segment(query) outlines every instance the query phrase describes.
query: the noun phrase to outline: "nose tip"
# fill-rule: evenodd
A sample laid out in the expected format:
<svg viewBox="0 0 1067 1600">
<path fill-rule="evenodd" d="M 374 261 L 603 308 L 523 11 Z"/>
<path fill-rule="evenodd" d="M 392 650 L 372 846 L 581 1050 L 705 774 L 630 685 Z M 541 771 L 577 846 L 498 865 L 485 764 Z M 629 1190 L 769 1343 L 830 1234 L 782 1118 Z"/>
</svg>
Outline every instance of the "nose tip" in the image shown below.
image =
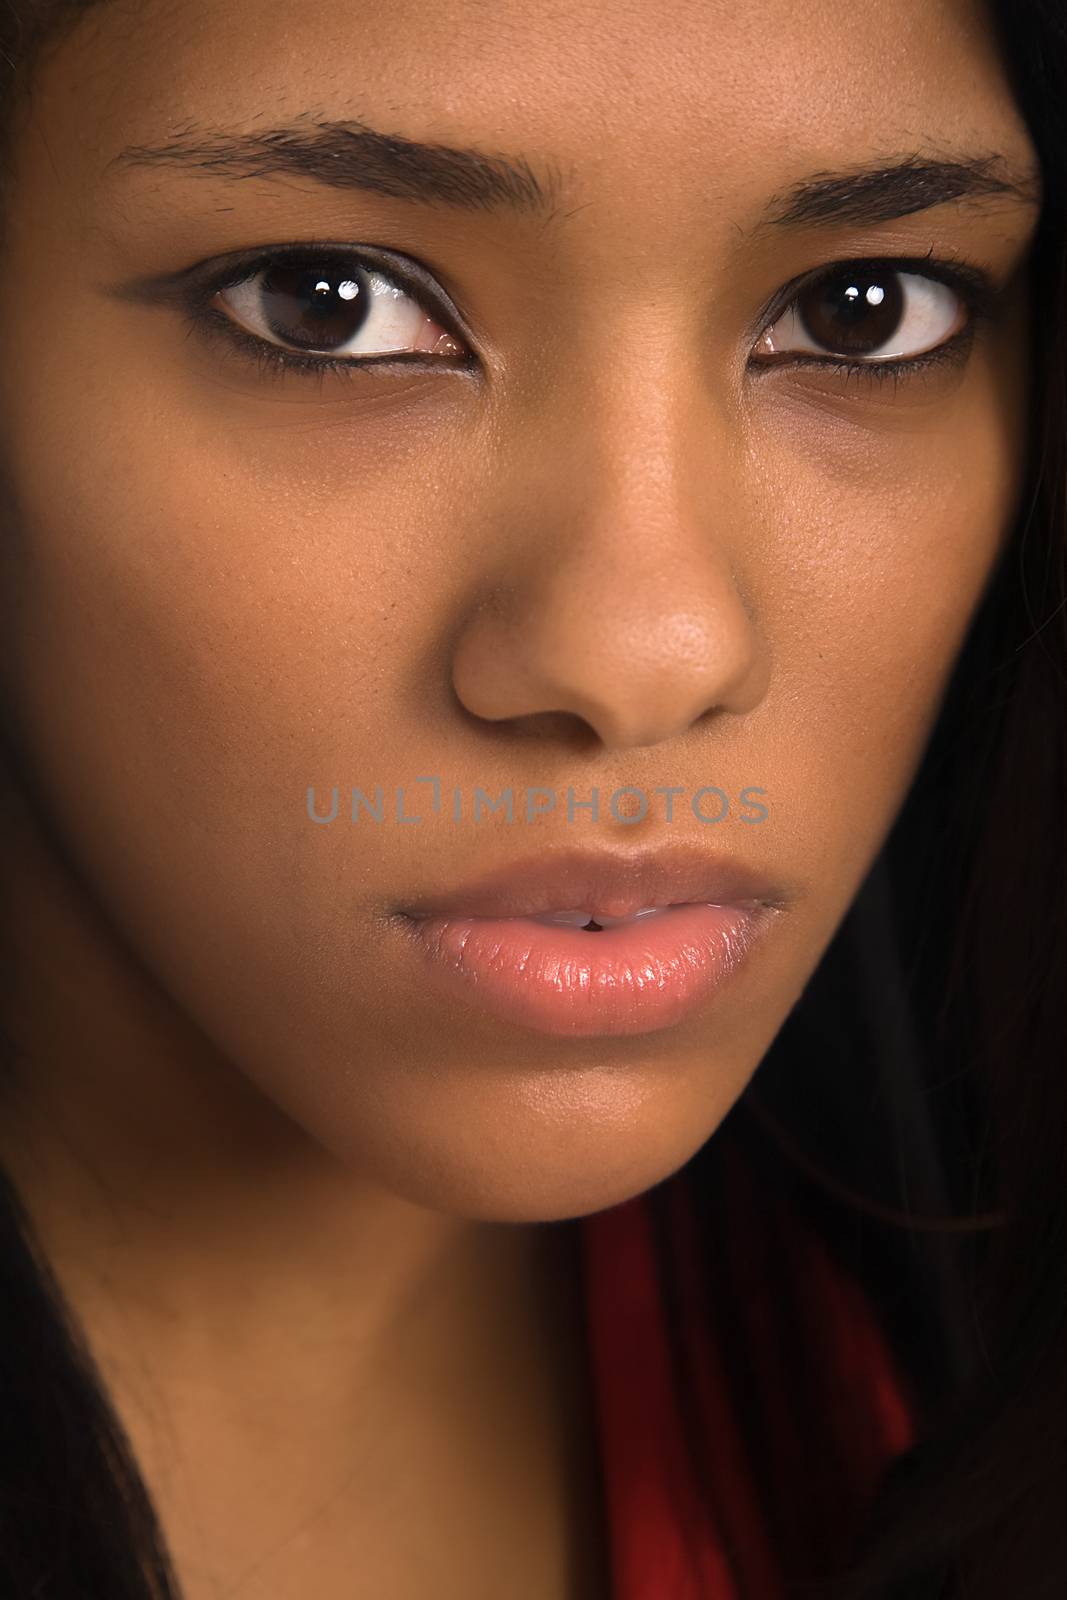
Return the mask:
<svg viewBox="0 0 1067 1600">
<path fill-rule="evenodd" d="M 647 748 L 679 737 L 715 711 L 743 712 L 755 706 L 765 689 L 766 662 L 757 649 L 753 627 L 737 591 L 720 583 L 700 594 L 695 578 L 682 606 L 677 593 L 664 596 L 662 586 L 633 585 L 623 606 L 609 583 L 603 586 L 597 602 L 581 584 L 558 584 L 542 596 L 514 596 L 506 611 L 484 606 L 460 639 L 453 662 L 453 683 L 459 700 L 471 714 L 489 722 L 524 721 L 530 731 L 549 732 L 563 717 L 580 721 L 610 750 Z"/>
</svg>

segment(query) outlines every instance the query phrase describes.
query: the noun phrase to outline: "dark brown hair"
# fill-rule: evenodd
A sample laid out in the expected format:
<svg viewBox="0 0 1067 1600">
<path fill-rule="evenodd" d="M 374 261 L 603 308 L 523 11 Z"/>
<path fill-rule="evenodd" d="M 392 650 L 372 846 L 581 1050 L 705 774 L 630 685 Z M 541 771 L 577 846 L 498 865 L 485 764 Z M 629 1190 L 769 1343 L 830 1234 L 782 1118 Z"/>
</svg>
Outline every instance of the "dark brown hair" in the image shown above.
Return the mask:
<svg viewBox="0 0 1067 1600">
<path fill-rule="evenodd" d="M 1058 0 L 999 0 L 987 12 L 1043 168 L 1045 205 L 1031 260 L 1033 425 L 1019 522 L 977 610 L 916 780 L 884 848 L 820 965 L 735 1108 L 682 1174 L 696 1199 L 716 1294 L 729 1215 L 720 1200 L 723 1152 L 740 1149 L 779 1206 L 804 1212 L 864 1285 L 922 1402 L 918 1443 L 894 1465 L 854 1536 L 852 1562 L 835 1583 L 798 1571 L 794 1594 L 832 1600 L 1028 1600 L 1067 1596 L 1067 1044 L 1067 395 L 1067 16 Z M 10 1182 L 0 1177 L 0 1592 L 30 1600 L 176 1600 L 178 1592 L 155 1513 L 104 1385 Z M 42 52 L 101 0 L 0 0 L 0 204 L 6 196 L 7 155 Z M 753 1461 L 766 1443 L 757 1404 L 747 1422 Z M 741 1351 L 727 1352 L 737 1384 L 753 1395 Z"/>
</svg>

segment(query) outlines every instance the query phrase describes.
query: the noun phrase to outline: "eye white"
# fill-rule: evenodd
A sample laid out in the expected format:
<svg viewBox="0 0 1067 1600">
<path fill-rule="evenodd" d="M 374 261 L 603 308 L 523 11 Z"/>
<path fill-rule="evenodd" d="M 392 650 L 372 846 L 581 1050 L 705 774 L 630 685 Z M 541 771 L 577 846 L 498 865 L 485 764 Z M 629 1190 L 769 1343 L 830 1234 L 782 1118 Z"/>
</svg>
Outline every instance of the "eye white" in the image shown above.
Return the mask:
<svg viewBox="0 0 1067 1600">
<path fill-rule="evenodd" d="M 803 292 L 760 340 L 756 348 L 759 353 L 772 354 L 808 352 L 863 362 L 905 358 L 921 355 L 947 341 L 962 324 L 965 313 L 959 296 L 949 285 L 921 274 L 897 272 L 896 276 L 903 290 L 905 304 L 897 330 L 880 348 L 856 354 L 817 343 L 803 325 L 797 306 Z M 876 310 L 884 291 L 874 282 L 864 285 L 865 273 L 856 274 L 855 285 L 858 293 L 865 293 L 872 310 Z"/>
<path fill-rule="evenodd" d="M 366 269 L 360 275 L 361 283 L 353 280 L 336 285 L 339 299 L 354 299 L 365 282 L 372 296 L 372 302 L 362 326 L 354 337 L 345 343 L 316 350 L 286 342 L 271 326 L 262 309 L 262 280 L 265 269 L 261 268 L 252 276 L 220 292 L 219 297 L 247 330 L 280 348 L 335 358 L 366 356 L 417 351 L 444 353 L 458 352 L 460 347 L 408 292 L 381 273 Z M 330 281 L 324 278 L 324 287 L 330 287 Z"/>
</svg>

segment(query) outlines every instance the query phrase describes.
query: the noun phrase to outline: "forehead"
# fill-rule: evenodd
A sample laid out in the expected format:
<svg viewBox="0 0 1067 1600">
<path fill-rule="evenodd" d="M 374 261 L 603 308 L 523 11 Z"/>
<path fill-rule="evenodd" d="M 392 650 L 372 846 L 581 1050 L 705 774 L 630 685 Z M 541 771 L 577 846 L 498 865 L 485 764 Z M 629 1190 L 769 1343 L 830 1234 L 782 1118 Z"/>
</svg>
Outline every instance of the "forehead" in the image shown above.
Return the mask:
<svg viewBox="0 0 1067 1600">
<path fill-rule="evenodd" d="M 76 129 L 84 180 L 92 181 L 119 149 L 177 133 L 266 129 L 297 118 L 355 118 L 407 137 L 523 152 L 536 172 L 558 169 L 562 200 L 579 202 L 620 184 L 636 201 L 646 189 L 660 204 L 691 197 L 694 180 L 705 198 L 760 203 L 779 180 L 827 161 L 919 144 L 994 148 L 1025 167 L 1033 149 L 1004 75 L 990 18 L 981 0 L 803 0 L 527 0 L 331 0 L 105 0 L 71 35 L 41 76 L 53 113 Z"/>
</svg>

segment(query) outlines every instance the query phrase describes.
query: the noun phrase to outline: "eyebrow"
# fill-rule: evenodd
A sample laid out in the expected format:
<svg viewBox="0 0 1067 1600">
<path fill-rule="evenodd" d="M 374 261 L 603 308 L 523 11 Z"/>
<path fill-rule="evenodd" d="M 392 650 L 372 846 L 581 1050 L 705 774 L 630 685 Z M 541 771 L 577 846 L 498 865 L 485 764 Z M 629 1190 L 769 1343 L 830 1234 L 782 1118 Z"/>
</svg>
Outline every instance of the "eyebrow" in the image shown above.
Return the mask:
<svg viewBox="0 0 1067 1600">
<path fill-rule="evenodd" d="M 423 142 L 383 133 L 357 121 L 304 120 L 256 133 L 185 128 L 161 144 L 126 146 L 108 164 L 119 168 L 173 166 L 236 181 L 277 176 L 310 179 L 333 189 L 369 191 L 437 208 L 488 211 L 549 218 L 565 195 L 558 169 L 551 168 L 542 183 L 526 159 L 487 154 L 470 147 Z M 1040 172 L 1013 173 L 1000 155 L 934 156 L 911 154 L 858 165 L 846 170 L 816 172 L 771 199 L 749 235 L 770 229 L 873 223 L 890 220 L 957 200 L 1007 199 L 1032 205 L 1041 204 Z"/>
<path fill-rule="evenodd" d="M 772 200 L 756 229 L 851 224 L 862 225 L 892 220 L 957 200 L 976 201 L 1007 198 L 1018 203 L 1039 206 L 1042 198 L 1041 174 L 1037 167 L 1026 173 L 1014 173 L 1001 155 L 994 154 L 939 157 L 915 155 L 858 166 L 844 172 L 816 173 Z"/>
<path fill-rule="evenodd" d="M 472 148 L 422 142 L 380 132 L 355 121 L 301 121 L 294 126 L 275 128 L 259 133 L 184 130 L 161 145 L 131 145 L 120 151 L 108 166 L 177 166 L 237 181 L 278 175 L 310 179 L 331 188 L 364 190 L 436 207 L 509 212 L 521 215 L 549 215 L 560 197 L 560 176 L 552 171 L 542 183 L 525 159 L 486 154 Z"/>
</svg>

